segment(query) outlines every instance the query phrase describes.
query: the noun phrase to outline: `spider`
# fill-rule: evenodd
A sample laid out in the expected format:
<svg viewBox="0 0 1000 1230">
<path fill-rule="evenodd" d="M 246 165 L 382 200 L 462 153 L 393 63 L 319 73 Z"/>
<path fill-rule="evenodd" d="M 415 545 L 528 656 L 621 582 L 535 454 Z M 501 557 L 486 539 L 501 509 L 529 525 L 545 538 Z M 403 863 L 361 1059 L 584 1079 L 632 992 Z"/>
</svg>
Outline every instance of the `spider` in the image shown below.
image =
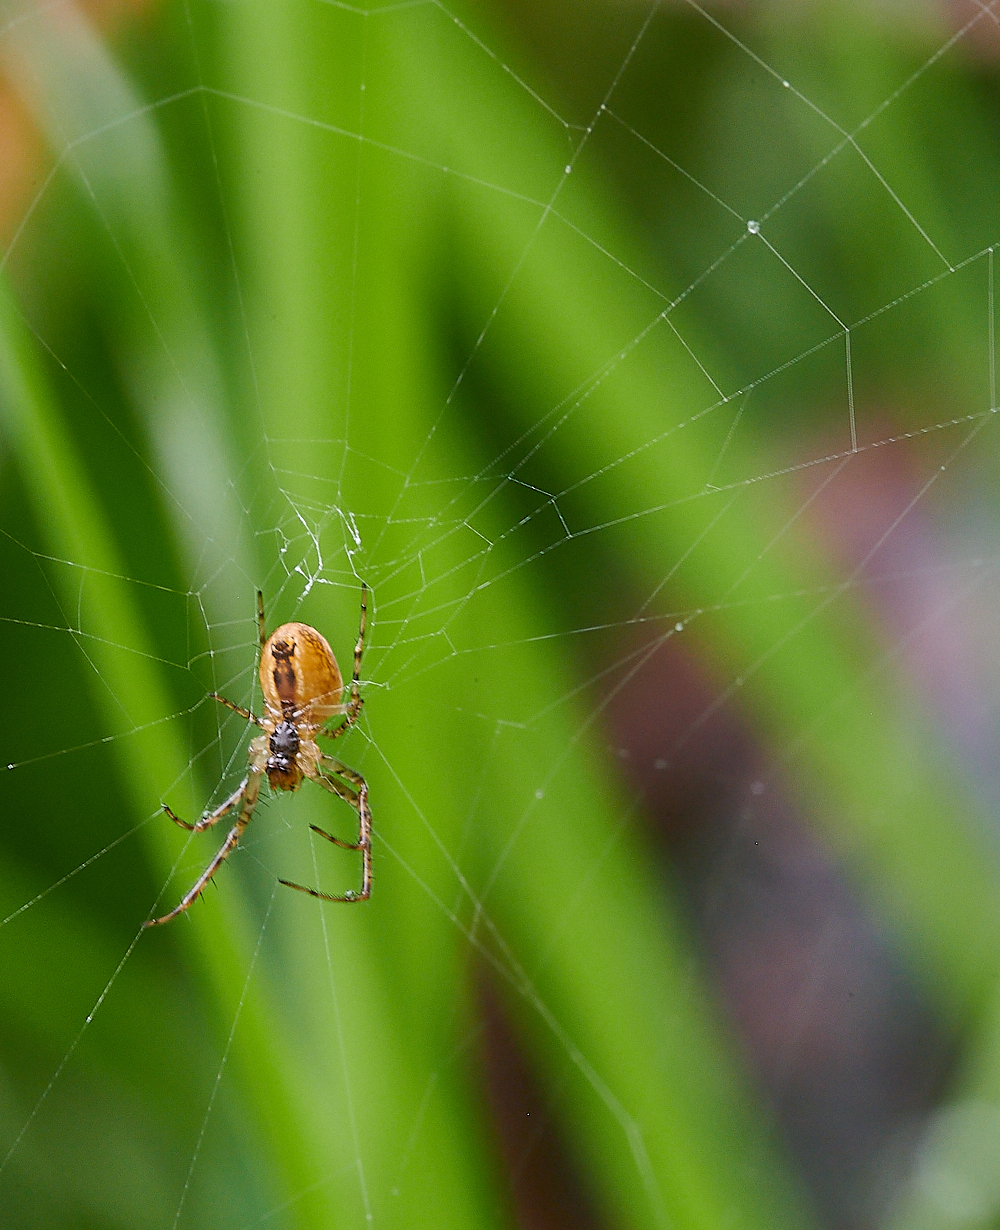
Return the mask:
<svg viewBox="0 0 1000 1230">
<path fill-rule="evenodd" d="M 178 825 L 192 832 L 202 832 L 236 808 L 237 819 L 218 852 L 181 902 L 165 916 L 145 921 L 146 927 L 164 924 L 187 910 L 202 893 L 220 866 L 236 847 L 254 812 L 264 774 L 272 790 L 296 791 L 306 776 L 347 802 L 359 813 L 359 836 L 356 844 L 344 842 L 312 824 L 311 830 L 343 849 L 362 852 L 362 884 L 360 892 L 335 896 L 283 879 L 278 882 L 326 901 L 355 902 L 368 899 L 372 890 L 371 825 L 367 783 L 360 774 L 322 751 L 315 740 L 318 734 L 336 740 L 358 719 L 363 702 L 359 692 L 359 676 L 366 624 L 366 586 L 362 583 L 360 629 L 354 652 L 354 668 L 347 703 L 341 673 L 328 642 L 316 629 L 301 623 L 285 623 L 267 637 L 262 593 L 257 590 L 257 609 L 261 654 L 259 674 L 266 715 L 260 717 L 213 692 L 209 696 L 262 729 L 263 733 L 253 740 L 248 748 L 249 773 L 229 798 L 193 825 L 183 821 L 165 804 L 162 809 Z M 335 715 L 345 720 L 332 731 L 324 726 Z"/>
</svg>

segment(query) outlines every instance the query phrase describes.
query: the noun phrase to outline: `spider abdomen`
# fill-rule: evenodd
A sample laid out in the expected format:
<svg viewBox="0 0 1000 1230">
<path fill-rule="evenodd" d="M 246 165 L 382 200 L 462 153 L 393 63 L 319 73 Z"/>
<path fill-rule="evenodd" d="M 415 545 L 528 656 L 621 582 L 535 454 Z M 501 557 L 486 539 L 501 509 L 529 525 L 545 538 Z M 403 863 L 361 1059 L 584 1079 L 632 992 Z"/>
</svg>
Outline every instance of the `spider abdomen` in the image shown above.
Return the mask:
<svg viewBox="0 0 1000 1230">
<path fill-rule="evenodd" d="M 287 623 L 275 630 L 265 643 L 260 662 L 260 682 L 265 703 L 271 711 L 292 719 L 298 727 L 301 723 L 318 727 L 337 711 L 343 692 L 342 677 L 333 653 L 326 639 L 312 627 L 301 623 Z"/>
</svg>

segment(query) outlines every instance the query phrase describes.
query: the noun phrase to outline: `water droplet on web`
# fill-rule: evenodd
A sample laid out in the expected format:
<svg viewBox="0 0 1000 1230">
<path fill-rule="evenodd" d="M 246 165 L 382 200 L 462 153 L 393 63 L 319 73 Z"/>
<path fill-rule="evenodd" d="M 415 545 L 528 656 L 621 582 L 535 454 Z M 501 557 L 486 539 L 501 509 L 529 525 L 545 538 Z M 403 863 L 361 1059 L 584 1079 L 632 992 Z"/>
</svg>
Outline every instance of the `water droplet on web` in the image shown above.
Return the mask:
<svg viewBox="0 0 1000 1230">
<path fill-rule="evenodd" d="M 544 799 L 544 791 L 540 789 L 535 791 L 535 798 L 539 800 Z"/>
<path fill-rule="evenodd" d="M 684 630 L 684 626 L 682 622 L 678 622 L 675 626 L 675 631 L 680 632 Z"/>
<path fill-rule="evenodd" d="M 572 169 L 572 165 L 566 165 L 565 169 L 565 173 L 567 174 L 571 173 Z"/>
<path fill-rule="evenodd" d="M 787 80 L 783 80 L 782 84 L 784 88 L 790 88 L 790 82 Z"/>
<path fill-rule="evenodd" d="M 747 224 L 747 229 L 749 233 L 755 235 L 760 233 L 760 225 L 758 221 L 754 220 L 750 220 Z"/>
<path fill-rule="evenodd" d="M 758 780 L 753 782 L 750 787 L 751 793 L 756 796 L 762 795 L 765 790 L 765 786 L 764 782 Z"/>
</svg>

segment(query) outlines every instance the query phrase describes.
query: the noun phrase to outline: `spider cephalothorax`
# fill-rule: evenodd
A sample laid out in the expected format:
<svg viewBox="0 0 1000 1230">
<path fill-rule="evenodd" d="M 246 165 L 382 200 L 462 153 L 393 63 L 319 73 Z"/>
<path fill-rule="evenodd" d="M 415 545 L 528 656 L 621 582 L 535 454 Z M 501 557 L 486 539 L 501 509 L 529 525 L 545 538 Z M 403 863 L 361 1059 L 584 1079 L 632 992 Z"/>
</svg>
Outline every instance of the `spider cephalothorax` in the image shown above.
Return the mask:
<svg viewBox="0 0 1000 1230">
<path fill-rule="evenodd" d="M 302 775 L 296 763 L 296 758 L 300 748 L 300 741 L 293 721 L 287 720 L 280 722 L 269 739 L 270 754 L 265 766 L 271 788 L 294 789 L 300 784 Z M 297 772 L 298 778 L 294 785 L 288 784 L 287 779 Z"/>
<path fill-rule="evenodd" d="M 342 677 L 332 650 L 324 637 L 311 626 L 299 623 L 284 624 L 266 637 L 262 594 L 258 591 L 258 617 L 261 652 L 259 674 L 265 709 L 262 718 L 214 693 L 212 697 L 257 725 L 263 731 L 249 746 L 249 773 L 237 790 L 215 810 L 193 825 L 183 822 L 165 805 L 165 812 L 180 826 L 199 833 L 236 807 L 238 818 L 221 849 L 180 904 L 164 916 L 147 921 L 146 926 L 164 923 L 186 910 L 198 898 L 222 862 L 236 846 L 256 806 L 263 775 L 273 790 L 296 791 L 307 776 L 349 803 L 359 814 L 359 835 L 357 843 L 345 843 L 313 825 L 312 830 L 340 847 L 362 852 L 362 891 L 333 896 L 283 879 L 279 882 L 325 900 L 351 902 L 367 899 L 371 892 L 371 816 L 367 800 L 367 784 L 362 776 L 321 750 L 316 737 L 338 738 L 357 720 L 363 702 L 358 691 L 366 618 L 366 587 L 362 585 L 360 631 L 354 654 L 354 671 L 346 704 Z M 326 723 L 337 715 L 345 720 L 333 730 L 326 729 Z"/>
</svg>

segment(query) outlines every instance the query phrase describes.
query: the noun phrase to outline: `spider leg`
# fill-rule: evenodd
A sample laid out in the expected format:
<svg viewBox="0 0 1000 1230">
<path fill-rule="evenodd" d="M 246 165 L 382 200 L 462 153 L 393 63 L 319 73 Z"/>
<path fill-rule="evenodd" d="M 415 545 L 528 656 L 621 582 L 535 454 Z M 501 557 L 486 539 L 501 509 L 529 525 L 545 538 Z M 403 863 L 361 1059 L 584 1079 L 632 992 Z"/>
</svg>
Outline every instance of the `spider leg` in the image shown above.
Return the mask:
<svg viewBox="0 0 1000 1230">
<path fill-rule="evenodd" d="M 359 851 L 364 848 L 359 844 L 348 843 L 325 831 L 315 825 L 309 825 L 311 830 L 337 846 L 343 849 L 351 851 Z"/>
<path fill-rule="evenodd" d="M 198 822 L 191 824 L 180 819 L 167 805 L 163 805 L 163 810 L 174 823 L 190 832 L 201 832 L 213 825 L 226 814 L 240 801 L 247 786 L 249 778 L 247 776 L 229 798 L 224 801 L 215 811 L 203 815 Z"/>
<path fill-rule="evenodd" d="M 265 625 L 264 606 L 263 602 L 262 591 L 257 589 L 257 611 L 259 630 L 260 645 L 262 650 L 266 644 L 267 638 Z"/>
<path fill-rule="evenodd" d="M 335 770 L 359 785 L 356 793 L 326 774 L 318 771 L 312 779 L 355 807 L 359 815 L 359 836 L 357 845 L 345 843 L 313 825 L 309 826 L 312 830 L 332 843 L 344 849 L 359 850 L 362 854 L 362 886 L 360 892 L 349 891 L 343 895 L 330 895 L 315 889 L 282 879 L 280 883 L 320 899 L 335 902 L 354 902 L 368 899 L 371 894 L 373 879 L 371 851 L 371 814 L 367 799 L 368 789 L 365 780 L 358 774 L 332 758 L 324 756 L 324 760 L 331 761 L 339 767 Z"/>
<path fill-rule="evenodd" d="M 210 692 L 209 696 L 228 708 L 259 727 L 262 726 L 261 720 L 248 709 L 237 705 L 215 692 Z M 259 627 L 260 643 L 262 650 L 266 643 L 266 636 L 262 592 L 257 590 L 257 608 Z"/>
<path fill-rule="evenodd" d="M 220 866 L 236 847 L 241 835 L 249 823 L 258 799 L 260 785 L 261 773 L 256 771 L 250 775 L 241 791 L 243 798 L 242 809 L 236 823 L 230 831 L 220 849 L 203 873 L 178 905 L 168 913 L 158 918 L 145 920 L 143 928 L 165 924 L 188 909 L 205 889 Z"/>
<path fill-rule="evenodd" d="M 239 706 L 218 694 L 214 692 L 208 694 L 210 698 L 214 699 L 226 707 L 235 712 L 247 720 L 252 722 L 258 726 L 262 725 L 260 719 L 249 710 Z"/>
<path fill-rule="evenodd" d="M 366 788 L 365 779 L 358 773 L 330 755 L 323 753 L 322 758 L 323 762 L 330 766 L 330 773 L 334 773 L 346 779 L 359 789 Z M 353 806 L 358 806 L 353 798 L 347 798 L 347 801 L 351 802 Z M 335 779 L 329 778 L 324 772 L 323 777 L 332 782 Z M 341 783 L 335 783 L 338 787 Z"/>
<path fill-rule="evenodd" d="M 321 771 L 312 779 L 347 802 L 360 813 L 359 794 L 327 774 Z M 309 825 L 312 830 L 334 844 L 344 849 L 358 851 L 363 850 L 364 846 L 360 843 L 348 843 L 341 840 L 314 825 Z M 334 758 L 323 756 L 326 760 L 339 764 Z M 361 784 L 364 784 L 360 776 L 355 774 Z"/>
<path fill-rule="evenodd" d="M 365 638 L 367 606 L 366 600 L 367 586 L 362 581 L 361 592 L 361 611 L 359 633 L 354 652 L 354 665 L 350 690 L 350 699 L 347 706 L 344 722 L 337 728 L 331 731 L 321 729 L 317 733 L 332 739 L 339 738 L 357 719 L 364 702 L 359 693 L 360 668 Z"/>
<path fill-rule="evenodd" d="M 363 892 L 356 894 L 349 890 L 346 894 L 340 896 L 328 894 L 313 888 L 279 878 L 279 883 L 290 888 L 303 892 L 317 899 L 332 902 L 351 903 L 365 900 L 370 893 Z"/>
</svg>

